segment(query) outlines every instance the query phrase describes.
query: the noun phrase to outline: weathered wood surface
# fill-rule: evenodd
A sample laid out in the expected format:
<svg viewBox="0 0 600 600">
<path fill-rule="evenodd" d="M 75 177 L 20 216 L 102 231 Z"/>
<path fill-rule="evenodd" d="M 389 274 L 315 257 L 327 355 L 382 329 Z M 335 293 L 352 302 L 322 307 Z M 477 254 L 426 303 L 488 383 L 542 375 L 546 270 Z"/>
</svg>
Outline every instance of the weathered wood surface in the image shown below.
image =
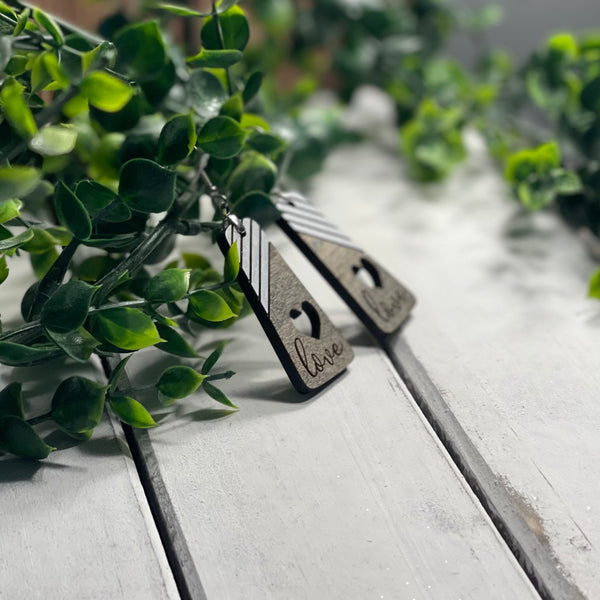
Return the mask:
<svg viewBox="0 0 600 600">
<path fill-rule="evenodd" d="M 512 201 L 494 165 L 490 163 L 480 142 L 474 138 L 469 161 L 446 183 L 427 187 L 411 184 L 393 151 L 394 139 L 385 145 L 373 144 L 339 150 L 330 161 L 309 196 L 330 216 L 338 215 L 338 225 L 390 269 L 417 295 L 417 306 L 401 337 L 392 345 L 391 355 L 470 479 L 487 499 L 489 510 L 508 528 L 526 566 L 535 566 L 555 597 L 600 597 L 600 474 L 600 369 L 600 304 L 586 297 L 587 279 L 595 267 L 576 235 L 553 214 L 527 214 Z M 389 107 L 373 105 L 371 96 L 355 114 L 370 131 L 379 131 L 386 139 L 390 113 Z"/>
<path fill-rule="evenodd" d="M 64 447 L 42 462 L 22 460 L 8 455 L 0 457 L 0 598 L 8 600 L 35 599 L 62 600 L 99 599 L 131 600 L 176 600 L 179 595 L 141 485 L 119 424 L 104 419 L 89 442 L 76 447 L 64 436 L 39 428 L 50 436 L 48 442 Z M 22 381 L 25 400 L 32 414 L 45 412 L 50 395 L 60 381 L 55 367 L 18 369 L 1 366 L 0 371 L 0 388 L 14 380 Z M 17 313 L 22 292 L 30 275 L 28 265 L 14 268 L 16 260 L 9 262 L 13 271 L 2 289 L 2 308 Z M 103 373 L 88 366 L 72 369 L 68 375 L 81 374 L 102 381 Z M 5 326 L 11 315 L 5 312 L 2 316 Z"/>
<path fill-rule="evenodd" d="M 147 463 L 152 464 L 152 481 L 171 518 L 180 524 L 174 538 L 184 537 L 189 555 L 186 577 L 199 580 L 208 599 L 272 598 L 290 600 L 304 598 L 520 598 L 539 597 L 423 418 L 384 353 L 353 325 L 342 330 L 354 344 L 356 356 L 346 375 L 307 402 L 294 391 L 254 317 L 248 317 L 238 328 L 219 366 L 224 370 L 234 368 L 238 374 L 222 386 L 242 410 L 230 413 L 201 393 L 180 402 L 175 415 L 164 416 L 158 429 L 136 434 Z M 152 351 L 133 356 L 127 370 L 135 386 L 153 380 L 170 361 Z M 304 279 L 320 300 L 330 301 L 329 293 L 310 268 L 301 270 Z M 346 319 L 345 310 L 331 313 L 334 322 Z M 229 337 L 226 330 L 216 337 Z"/>
</svg>

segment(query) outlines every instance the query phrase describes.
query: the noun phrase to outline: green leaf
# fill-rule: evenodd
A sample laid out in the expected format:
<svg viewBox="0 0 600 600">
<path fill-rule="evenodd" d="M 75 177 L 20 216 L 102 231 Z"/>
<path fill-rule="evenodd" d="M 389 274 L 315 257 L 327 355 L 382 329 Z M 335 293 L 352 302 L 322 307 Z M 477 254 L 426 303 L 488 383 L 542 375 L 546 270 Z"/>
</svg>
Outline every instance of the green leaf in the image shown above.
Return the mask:
<svg viewBox="0 0 600 600">
<path fill-rule="evenodd" d="M 99 423 L 103 413 L 106 391 L 106 386 L 101 385 L 94 381 L 80 376 L 72 376 L 63 381 L 55 391 L 52 401 L 52 417 L 60 428 L 68 434 L 78 439 L 88 439 L 95 428 Z"/>
<path fill-rule="evenodd" d="M 6 280 L 9 274 L 9 269 L 7 265 L 6 256 L 3 255 L 0 259 L 0 284 L 4 283 Z"/>
<path fill-rule="evenodd" d="M 203 364 L 201 370 L 201 374 L 208 375 L 221 356 L 227 343 L 226 341 L 223 341 L 218 344 L 216 348 L 207 358 Z"/>
<path fill-rule="evenodd" d="M 109 395 L 114 394 L 117 390 L 121 377 L 124 372 L 126 366 L 131 357 L 131 354 L 120 361 L 114 369 L 113 369 L 109 379 L 109 387 L 108 391 Z"/>
<path fill-rule="evenodd" d="M 235 156 L 242 150 L 246 134 L 244 130 L 239 123 L 230 117 L 219 116 L 210 120 L 206 123 L 198 134 L 197 145 L 205 152 L 217 158 L 223 159 Z"/>
<path fill-rule="evenodd" d="M 209 382 L 205 381 L 202 386 L 205 392 L 212 398 L 218 402 L 225 405 L 238 410 L 238 407 L 229 400 L 222 390 L 221 390 Z"/>
<path fill-rule="evenodd" d="M 32 229 L 28 229 L 23 232 L 15 236 L 0 240 L 0 251 L 4 251 L 21 246 L 33 238 L 34 234 Z"/>
<path fill-rule="evenodd" d="M 0 224 L 5 223 L 16 217 L 20 216 L 20 210 L 24 204 L 20 200 L 14 199 L 8 199 L 10 200 L 0 201 Z"/>
<path fill-rule="evenodd" d="M 237 50 L 210 50 L 202 47 L 202 50 L 195 56 L 187 58 L 187 62 L 192 69 L 198 67 L 207 68 L 227 68 L 241 61 L 243 57 L 243 53 Z"/>
<path fill-rule="evenodd" d="M 161 375 L 156 385 L 159 391 L 159 397 L 163 405 L 167 406 L 173 403 L 175 400 L 185 398 L 194 392 L 202 383 L 206 376 L 199 373 L 190 367 L 180 365 L 167 368 Z"/>
<path fill-rule="evenodd" d="M 91 105 L 103 111 L 111 113 L 119 111 L 125 107 L 134 95 L 134 89 L 129 85 L 123 81 L 103 71 L 95 71 L 86 77 L 82 82 L 80 86 L 81 93 L 86 97 Z"/>
<path fill-rule="evenodd" d="M 27 366 L 48 360 L 63 355 L 63 352 L 57 349 L 54 345 L 50 346 L 48 345 L 41 347 L 31 347 L 11 342 L 0 341 L 0 363 L 10 366 Z"/>
<path fill-rule="evenodd" d="M 119 197 L 110 189 L 95 181 L 89 180 L 83 180 L 78 183 L 75 192 L 76 195 L 83 204 L 87 211 L 94 217 L 107 207 Z"/>
<path fill-rule="evenodd" d="M 59 46 L 64 45 L 64 36 L 59 26 L 49 15 L 37 8 L 33 8 L 33 17 L 40 27 L 48 32 Z"/>
<path fill-rule="evenodd" d="M 215 292 L 208 290 L 200 290 L 195 292 L 190 296 L 189 303 L 189 308 L 192 313 L 201 319 L 211 322 L 220 322 L 236 316 L 224 299 Z"/>
<path fill-rule="evenodd" d="M 212 15 L 212 12 L 202 12 L 193 10 L 177 4 L 159 2 L 152 6 L 153 8 L 167 11 L 179 16 L 188 17 L 200 17 L 204 18 Z M 222 0 L 221 2 L 217 3 L 216 12 L 218 14 L 224 12 L 236 4 L 238 0 Z"/>
<path fill-rule="evenodd" d="M 243 51 L 248 41 L 250 33 L 248 23 L 242 9 L 238 6 L 234 6 L 217 17 L 211 17 L 205 20 L 201 33 L 201 37 L 203 46 L 210 50 L 231 49 Z M 221 30 L 223 39 L 221 40 L 219 29 Z"/>
<path fill-rule="evenodd" d="M 123 396 L 109 396 L 109 404 L 120 420 L 136 428 L 145 429 L 158 426 L 158 425 L 143 405 L 131 397 Z"/>
<path fill-rule="evenodd" d="M 578 193 L 582 190 L 583 186 L 581 180 L 577 174 L 571 171 L 559 168 L 551 170 L 552 184 L 556 192 L 567 195 Z"/>
<path fill-rule="evenodd" d="M 154 79 L 167 63 L 167 53 L 161 32 L 156 21 L 150 21 L 129 25 L 119 31 L 114 40 L 118 54 L 116 69 L 121 70 L 125 68 L 136 81 L 146 81 Z"/>
<path fill-rule="evenodd" d="M 237 216 L 241 218 L 250 218 L 258 222 L 262 225 L 267 225 L 276 222 L 281 216 L 280 211 L 276 208 L 271 199 L 268 195 L 262 192 L 250 192 L 234 203 L 234 211 Z"/>
<path fill-rule="evenodd" d="M 196 70 L 191 73 L 189 83 L 189 89 L 190 97 L 195 112 L 202 120 L 206 121 L 218 115 L 221 107 L 228 97 L 227 92 L 218 78 L 211 73 L 203 70 Z"/>
<path fill-rule="evenodd" d="M 97 288 L 83 281 L 72 280 L 59 287 L 43 306 L 40 317 L 42 326 L 54 332 L 62 333 L 77 330 L 83 325 L 87 317 L 92 298 Z"/>
<path fill-rule="evenodd" d="M 176 330 L 163 324 L 157 323 L 157 329 L 161 338 L 166 341 L 156 344 L 156 348 L 171 354 L 187 358 L 197 358 L 198 354 Z"/>
<path fill-rule="evenodd" d="M 119 185 L 119 195 L 125 204 L 133 210 L 144 213 L 161 212 L 168 210 L 171 206 L 175 197 L 175 172 L 167 169 L 150 160 L 140 158 L 131 160 L 125 163 L 121 169 Z"/>
<path fill-rule="evenodd" d="M 277 168 L 271 160 L 255 152 L 251 151 L 244 154 L 240 163 L 232 173 L 228 181 L 228 187 L 231 193 L 231 201 L 235 202 L 249 192 L 254 191 L 269 193 L 273 187 L 275 183 L 277 172 Z"/>
<path fill-rule="evenodd" d="M 238 122 L 240 122 L 243 115 L 244 106 L 241 92 L 237 92 L 230 97 L 222 106 L 220 110 L 220 115 L 231 118 Z"/>
<path fill-rule="evenodd" d="M 243 91 L 243 100 L 246 105 L 258 94 L 264 78 L 264 74 L 260 71 L 256 71 L 251 74 L 247 81 Z"/>
<path fill-rule="evenodd" d="M 47 51 L 38 55 L 33 62 L 31 69 L 31 74 L 30 78 L 31 84 L 31 93 L 37 93 L 51 83 L 52 77 L 47 68 L 44 61 L 44 58 L 47 53 Z"/>
<path fill-rule="evenodd" d="M 168 165 L 174 164 L 186 158 L 193 150 L 195 146 L 197 137 L 195 128 L 195 124 L 191 114 L 185 114 L 181 115 L 176 115 L 169 119 L 161 131 L 158 143 L 158 161 L 163 164 Z"/>
<path fill-rule="evenodd" d="M 591 276 L 589 283 L 588 296 L 600 300 L 600 268 Z"/>
<path fill-rule="evenodd" d="M 5 81 L 0 93 L 0 97 L 5 115 L 10 123 L 21 136 L 28 138 L 33 137 L 37 131 L 37 127 L 32 113 L 25 101 L 23 96 L 24 88 L 17 80 L 12 77 L 8 77 Z"/>
<path fill-rule="evenodd" d="M 247 141 L 247 146 L 265 155 L 273 155 L 282 152 L 286 147 L 286 142 L 277 136 L 271 134 L 259 132 L 253 132 Z"/>
<path fill-rule="evenodd" d="M 153 345 L 162 341 L 151 318 L 139 309 L 120 307 L 99 311 L 94 316 L 94 322 L 105 339 L 116 347 L 126 350 L 136 350 Z"/>
<path fill-rule="evenodd" d="M 224 280 L 227 282 L 231 282 L 235 281 L 238 275 L 240 266 L 239 261 L 239 257 L 238 253 L 237 242 L 234 242 L 230 247 L 225 257 L 224 268 Z"/>
<path fill-rule="evenodd" d="M 77 139 L 77 130 L 71 125 L 55 125 L 57 126 L 48 125 L 39 130 L 29 143 L 29 148 L 33 151 L 45 156 L 58 156 L 68 154 L 74 149 Z"/>
<path fill-rule="evenodd" d="M 22 419 L 16 416 L 6 416 L 0 419 L 0 449 L 24 458 L 37 459 L 44 459 L 57 448 L 48 445 L 40 438 L 32 427 Z"/>
<path fill-rule="evenodd" d="M 188 290 L 190 279 L 190 269 L 166 269 L 156 275 L 149 281 L 143 297 L 152 302 L 175 302 L 183 298 L 186 294 Z"/>
<path fill-rule="evenodd" d="M 57 216 L 62 225 L 68 228 L 74 235 L 77 239 L 86 240 L 91 236 L 92 230 L 92 225 L 89 214 L 82 203 L 72 191 L 61 181 L 56 184 L 54 199 Z"/>
<path fill-rule="evenodd" d="M 5 387 L 0 393 L 0 418 L 8 416 L 15 416 L 24 419 L 25 417 L 23 409 L 22 394 L 22 385 L 18 382 L 12 382 Z"/>
<path fill-rule="evenodd" d="M 15 166 L 9 167 L 0 167 L 0 201 L 11 199 L 24 197 L 35 189 L 40 179 L 41 175 L 39 171 L 33 167 Z"/>
<path fill-rule="evenodd" d="M 79 329 L 62 333 L 49 330 L 45 330 L 46 335 L 71 358 L 79 362 L 87 362 L 94 351 L 100 344 L 85 328 L 81 327 Z"/>
<path fill-rule="evenodd" d="M 31 12 L 29 8 L 25 8 L 18 16 L 17 24 L 13 33 L 15 37 L 19 36 L 22 33 L 26 26 Z"/>
<path fill-rule="evenodd" d="M 38 279 L 42 279 L 48 272 L 57 259 L 59 255 L 55 248 L 51 248 L 50 250 L 42 253 L 30 254 L 30 261 L 35 275 Z"/>
</svg>

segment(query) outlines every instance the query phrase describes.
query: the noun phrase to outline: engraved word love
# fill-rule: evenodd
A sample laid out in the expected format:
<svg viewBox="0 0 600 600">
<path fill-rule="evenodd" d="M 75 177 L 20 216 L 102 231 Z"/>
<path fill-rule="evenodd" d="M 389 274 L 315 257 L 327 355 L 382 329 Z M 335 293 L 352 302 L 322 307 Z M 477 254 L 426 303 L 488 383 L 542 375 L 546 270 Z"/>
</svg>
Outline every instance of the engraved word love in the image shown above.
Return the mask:
<svg viewBox="0 0 600 600">
<path fill-rule="evenodd" d="M 330 349 L 328 347 L 322 354 L 308 353 L 301 338 L 296 337 L 294 342 L 295 350 L 302 365 L 311 377 L 317 377 L 319 373 L 323 372 L 328 366 L 333 366 L 335 362 L 336 357 L 341 356 L 344 348 L 343 344 L 333 343 Z"/>
<path fill-rule="evenodd" d="M 378 300 L 369 288 L 362 291 L 363 297 L 369 308 L 383 320 L 387 322 L 392 321 L 397 314 L 402 311 L 406 300 L 404 292 L 401 290 L 396 290 L 392 296 L 388 299 Z"/>
</svg>

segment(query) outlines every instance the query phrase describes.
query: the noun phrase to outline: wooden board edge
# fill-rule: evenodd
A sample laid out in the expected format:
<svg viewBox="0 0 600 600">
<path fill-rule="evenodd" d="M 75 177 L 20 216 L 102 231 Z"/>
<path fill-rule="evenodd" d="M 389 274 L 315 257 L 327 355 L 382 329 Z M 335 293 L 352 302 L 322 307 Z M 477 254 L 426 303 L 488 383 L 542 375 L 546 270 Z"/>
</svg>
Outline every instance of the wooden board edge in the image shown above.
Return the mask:
<svg viewBox="0 0 600 600">
<path fill-rule="evenodd" d="M 386 343 L 385 349 L 392 363 L 420 409 L 506 543 L 540 595 L 546 600 L 587 600 L 585 596 L 578 587 L 566 577 L 563 570 L 553 557 L 550 551 L 534 533 L 515 504 L 515 499 L 503 480 L 492 471 L 444 400 L 441 394 L 405 340 L 399 336 Z"/>
</svg>

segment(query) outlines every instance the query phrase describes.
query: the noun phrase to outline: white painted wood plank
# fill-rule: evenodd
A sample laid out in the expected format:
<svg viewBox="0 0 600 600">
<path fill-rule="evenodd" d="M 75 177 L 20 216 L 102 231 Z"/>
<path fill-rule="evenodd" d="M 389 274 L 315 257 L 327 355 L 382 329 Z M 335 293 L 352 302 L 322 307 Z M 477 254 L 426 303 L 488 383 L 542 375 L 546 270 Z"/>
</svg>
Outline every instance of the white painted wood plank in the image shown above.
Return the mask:
<svg viewBox="0 0 600 600">
<path fill-rule="evenodd" d="M 179 595 L 120 426 L 104 419 L 89 442 L 53 453 L 44 462 L 27 461 L 6 455 L 0 458 L 0 504 L 2 511 L 0 522 L 0 596 L 3 600 L 46 599 L 176 600 Z M 56 366 L 16 369 L 2 366 L 0 370 L 0 387 L 14 380 L 22 381 L 25 399 L 35 415 L 35 406 L 48 402 L 48 395 L 59 383 Z M 16 261 L 12 259 L 10 279 L 2 286 L 2 307 L 17 312 L 22 291 L 26 289 L 29 267 L 24 264 L 13 269 Z M 86 366 L 70 369 L 69 375 L 80 374 L 103 381 L 100 369 Z M 12 316 L 7 311 L 2 315 L 4 323 Z"/>
<path fill-rule="evenodd" d="M 405 340 L 427 371 L 474 449 L 487 463 L 496 479 L 488 484 L 502 487 L 511 500 L 511 510 L 519 514 L 537 537 L 546 557 L 573 587 L 589 598 L 600 597 L 600 478 L 597 473 L 600 462 L 599 344 L 600 304 L 586 297 L 587 280 L 594 267 L 577 237 L 552 214 L 526 214 L 510 199 L 495 166 L 490 163 L 479 140 L 473 139 L 471 157 L 447 183 L 431 186 L 411 185 L 392 149 L 375 144 L 343 149 L 331 159 L 324 174 L 317 181 L 310 196 L 329 214 L 339 216 L 339 225 L 401 279 L 418 297 L 417 307 L 395 348 L 396 357 L 405 357 Z M 379 118 L 365 125 L 372 130 L 389 131 L 389 107 L 372 105 L 371 96 L 353 118 Z"/>
<path fill-rule="evenodd" d="M 308 402 L 294 392 L 255 319 L 251 316 L 237 326 L 235 337 L 222 359 L 221 369 L 237 369 L 237 375 L 224 386 L 241 411 L 229 415 L 204 395 L 197 394 L 181 402 L 176 413 L 163 419 L 160 428 L 141 434 L 157 462 L 160 485 L 165 487 L 208 599 L 258 598 L 291 600 L 305 598 L 464 598 L 538 598 L 533 588 L 422 417 L 384 354 L 352 327 L 345 331 L 355 340 L 356 360 L 342 379 Z M 151 380 L 170 362 L 151 351 L 133 357 L 127 368 L 135 386 Z"/>
</svg>

